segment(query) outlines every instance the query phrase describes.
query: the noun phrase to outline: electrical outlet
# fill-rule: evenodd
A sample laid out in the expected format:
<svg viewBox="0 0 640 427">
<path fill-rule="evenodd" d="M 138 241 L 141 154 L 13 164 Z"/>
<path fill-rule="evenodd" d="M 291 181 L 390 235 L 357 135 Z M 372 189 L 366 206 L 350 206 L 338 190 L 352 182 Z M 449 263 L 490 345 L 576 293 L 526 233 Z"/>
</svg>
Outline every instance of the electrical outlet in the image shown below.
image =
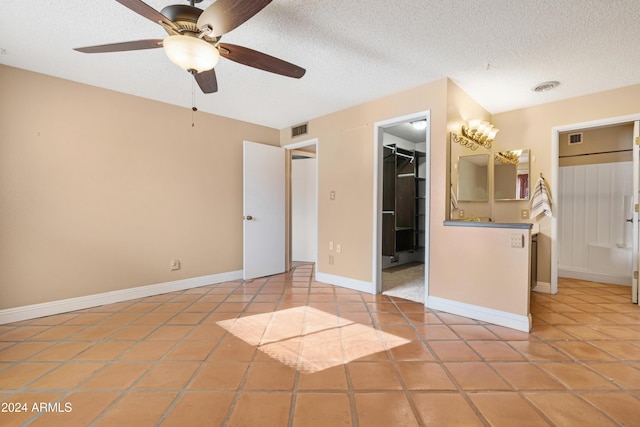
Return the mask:
<svg viewBox="0 0 640 427">
<path fill-rule="evenodd" d="M 520 234 L 512 234 L 511 237 L 511 247 L 514 248 L 523 248 L 524 246 L 524 235 Z"/>
<path fill-rule="evenodd" d="M 335 200 L 336 194 L 335 190 L 331 190 L 333 191 L 330 191 L 330 200 Z"/>
<path fill-rule="evenodd" d="M 529 210 L 525 209 L 524 208 L 521 212 L 521 218 L 524 219 L 528 219 L 529 217 Z"/>
<path fill-rule="evenodd" d="M 336 247 L 336 251 L 339 255 L 341 252 L 341 244 L 337 244 Z"/>
<path fill-rule="evenodd" d="M 335 256 L 331 255 L 329 257 L 329 265 L 334 265 L 334 257 Z"/>
<path fill-rule="evenodd" d="M 333 241 L 330 241 L 329 244 L 329 250 L 332 251 L 333 251 L 334 247 L 334 245 Z"/>
<path fill-rule="evenodd" d="M 173 259 L 170 264 L 170 271 L 179 270 L 181 266 L 180 265 L 180 261 L 177 259 Z"/>
<path fill-rule="evenodd" d="M 460 218 L 464 218 L 464 210 L 460 209 L 458 212 L 459 219 Z"/>
</svg>

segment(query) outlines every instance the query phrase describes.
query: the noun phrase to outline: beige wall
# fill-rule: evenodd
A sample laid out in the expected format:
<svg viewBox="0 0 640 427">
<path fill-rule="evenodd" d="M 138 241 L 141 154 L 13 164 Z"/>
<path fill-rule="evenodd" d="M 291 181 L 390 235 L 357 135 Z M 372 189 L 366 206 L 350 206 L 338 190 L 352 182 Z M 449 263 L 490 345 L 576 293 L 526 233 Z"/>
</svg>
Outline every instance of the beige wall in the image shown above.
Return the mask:
<svg viewBox="0 0 640 427">
<path fill-rule="evenodd" d="M 581 144 L 569 145 L 568 143 L 569 135 L 579 131 L 561 133 L 559 137 L 559 146 L 560 166 L 570 166 L 601 163 L 619 162 L 632 161 L 633 131 L 633 123 L 621 125 L 604 127 L 580 131 L 583 135 Z"/>
<path fill-rule="evenodd" d="M 531 148 L 531 175 L 534 182 L 541 172 L 549 180 L 551 173 L 551 130 L 555 126 L 639 113 L 636 101 L 640 95 L 640 85 L 499 114 L 492 116 L 449 80 L 442 80 L 309 121 L 310 134 L 301 139 L 319 137 L 319 271 L 326 273 L 367 282 L 372 280 L 373 143 L 373 123 L 424 110 L 431 110 L 431 215 L 430 296 L 437 297 L 524 315 L 528 306 L 528 292 L 520 292 L 514 301 L 512 294 L 477 278 L 500 276 L 499 282 L 506 283 L 509 276 L 524 281 L 514 287 L 520 291 L 528 289 L 526 276 L 515 272 L 527 270 L 528 258 L 525 252 L 511 248 L 508 241 L 512 231 L 493 231 L 489 240 L 478 230 L 444 226 L 443 221 L 448 213 L 449 197 L 447 177 L 450 171 L 449 131 L 459 131 L 462 122 L 476 117 L 492 121 L 500 130 L 493 147 L 494 151 Z M 550 221 L 544 217 L 540 222 L 538 281 L 550 282 Z M 528 208 L 528 201 L 491 202 L 488 212 L 499 222 L 530 222 L 521 218 L 521 211 Z M 475 263 L 475 269 L 460 269 L 460 265 L 467 265 L 461 250 L 462 240 L 466 250 L 485 262 Z M 328 241 L 342 243 L 343 253 L 335 256 L 335 265 L 328 265 Z M 496 270 L 495 263 L 502 259 L 513 259 L 508 269 Z M 289 137 L 289 129 L 282 129 L 281 145 L 297 142 Z M 330 190 L 336 190 L 336 201 L 329 201 Z M 469 274 L 459 275 L 462 270 Z"/>
<path fill-rule="evenodd" d="M 447 129 L 448 133 L 446 142 L 447 152 L 446 163 L 447 169 L 445 178 L 449 178 L 453 191 L 457 196 L 458 176 L 457 165 L 460 156 L 464 156 L 489 153 L 486 149 L 481 148 L 474 150 L 451 141 L 451 133 L 460 134 L 462 125 L 471 119 L 491 120 L 489 113 L 472 99 L 454 83 L 449 80 L 447 97 L 448 118 Z M 447 219 L 474 218 L 486 218 L 491 217 L 490 202 L 458 202 L 458 211 L 452 211 L 450 217 L 450 195 L 448 192 L 446 205 Z"/>
<path fill-rule="evenodd" d="M 278 145 L 279 130 L 197 112 L 193 128 L 190 110 L 12 68 L 0 65 L 0 254 L 0 309 L 15 307 L 242 269 L 242 139 Z M 172 258 L 181 260 L 182 268 L 176 271 L 168 271 Z"/>
<path fill-rule="evenodd" d="M 640 113 L 640 84 L 623 88 L 512 111 L 494 115 L 491 120 L 500 130 L 493 145 L 500 150 L 526 148 L 531 148 L 531 175 L 534 184 L 541 172 L 552 186 L 551 175 L 552 155 L 551 148 L 552 128 L 554 127 Z M 539 257 L 538 262 L 538 281 L 550 282 L 551 258 L 551 220 L 543 216 L 538 218 L 541 232 L 538 242 Z M 495 217 L 518 215 L 519 209 L 527 209 L 527 202 L 503 202 L 494 204 Z"/>
<path fill-rule="evenodd" d="M 426 110 L 431 110 L 430 147 L 431 162 L 430 219 L 430 296 L 438 297 L 522 315 L 528 314 L 527 247 L 514 251 L 509 245 L 510 230 L 476 229 L 444 226 L 449 200 L 448 174 L 450 167 L 449 130 L 459 130 L 462 121 L 477 118 L 490 119 L 489 114 L 479 105 L 448 79 L 444 79 L 309 121 L 310 134 L 291 140 L 289 129 L 281 130 L 281 144 L 285 145 L 307 139 L 318 138 L 319 212 L 318 272 L 368 282 L 372 282 L 373 226 L 374 194 L 373 189 L 374 123 Z M 461 250 L 462 245 L 471 252 L 482 255 L 473 261 L 473 268 L 459 268 L 466 263 Z M 342 244 L 342 254 L 331 253 L 335 260 L 334 266 L 328 263 L 330 241 Z M 508 269 L 497 270 L 494 264 L 503 259 L 516 259 Z M 479 287 L 477 277 L 496 278 L 498 273 L 502 279 L 501 283 L 492 285 L 484 279 Z M 331 201 L 328 194 L 336 190 L 336 199 Z M 509 292 L 504 292 L 503 286 L 513 287 Z"/>
<path fill-rule="evenodd" d="M 433 156 L 431 173 L 432 185 L 431 200 L 432 206 L 431 231 L 430 278 L 430 297 L 437 297 L 524 316 L 528 315 L 528 241 L 524 248 L 515 249 L 510 247 L 510 236 L 524 230 L 502 229 L 490 229 L 444 226 L 442 222 L 449 206 L 448 177 L 450 173 L 451 151 L 472 155 L 483 151 L 458 150 L 460 146 L 452 147 L 447 134 L 447 139 L 443 141 L 432 141 L 432 153 L 438 153 L 438 157 Z M 447 81 L 447 131 L 459 133 L 463 123 L 473 118 L 492 120 L 488 112 L 451 81 Z M 490 216 L 490 209 L 486 211 L 488 203 L 475 202 L 460 204 L 467 209 L 473 209 L 473 212 L 465 212 L 465 217 L 474 216 L 482 217 Z M 434 197 L 434 191 L 440 188 L 446 190 L 446 197 Z M 505 268 L 501 267 L 504 260 L 510 260 Z"/>
<path fill-rule="evenodd" d="M 447 78 L 309 121 L 310 135 L 291 140 L 289 129 L 277 130 L 205 114 L 196 114 L 196 126 L 192 128 L 190 110 L 19 70 L 0 66 L 0 234 L 0 309 L 242 269 L 241 144 L 243 139 L 282 145 L 312 138 L 319 138 L 319 257 L 318 270 L 324 273 L 367 282 L 372 281 L 374 123 L 425 110 L 431 110 L 430 271 L 430 296 L 522 314 L 522 284 L 517 280 L 518 297 L 500 288 L 526 266 L 529 257 L 509 246 L 510 231 L 490 231 L 443 226 L 448 214 L 450 161 L 449 132 L 459 130 L 462 121 L 477 117 L 490 120 L 500 129 L 493 150 L 532 148 L 532 177 L 551 174 L 551 127 L 639 112 L 640 85 L 492 116 Z M 549 280 L 550 261 L 549 220 L 541 220 L 539 281 Z M 501 221 L 517 221 L 528 202 L 492 202 L 491 214 Z M 494 285 L 480 277 L 495 277 L 495 264 L 502 259 L 513 260 Z M 333 265 L 328 264 L 328 241 L 343 246 Z M 472 270 L 461 255 L 463 247 L 476 255 Z M 182 269 L 171 273 L 168 264 L 173 257 L 182 260 Z M 336 200 L 329 200 L 330 191 L 336 191 Z"/>
<path fill-rule="evenodd" d="M 442 227 L 439 234 L 447 239 L 432 240 L 430 296 L 492 309 L 521 316 L 527 316 L 529 312 L 529 269 L 530 231 L 523 229 L 448 226 Z M 522 237 L 523 247 L 511 248 L 511 236 Z"/>
<path fill-rule="evenodd" d="M 318 210 L 318 271 L 329 274 L 367 282 L 372 281 L 373 227 L 373 213 L 374 205 L 373 190 L 374 126 L 376 122 L 431 109 L 431 139 L 437 142 L 435 152 L 438 158 L 445 155 L 444 145 L 446 125 L 446 102 L 447 80 L 438 81 L 309 121 L 309 135 L 291 139 L 289 129 L 281 130 L 281 144 L 285 145 L 307 139 L 318 138 L 318 191 L 319 195 Z M 444 218 L 444 183 L 433 183 L 432 197 L 436 194 L 440 202 L 434 205 L 441 222 Z M 333 265 L 328 264 L 330 240 L 342 246 L 341 254 L 331 253 L 335 260 Z M 445 168 L 443 160 L 431 164 L 440 172 L 432 176 L 443 175 Z M 336 191 L 335 201 L 329 200 L 330 191 Z"/>
</svg>

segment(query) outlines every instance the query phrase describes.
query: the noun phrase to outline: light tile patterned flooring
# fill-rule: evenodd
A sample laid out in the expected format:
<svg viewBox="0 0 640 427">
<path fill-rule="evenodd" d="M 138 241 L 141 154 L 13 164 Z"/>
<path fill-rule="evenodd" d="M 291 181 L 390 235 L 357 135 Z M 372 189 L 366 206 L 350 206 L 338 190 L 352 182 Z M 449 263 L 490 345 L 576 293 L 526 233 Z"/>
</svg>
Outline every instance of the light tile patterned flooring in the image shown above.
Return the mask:
<svg viewBox="0 0 640 427">
<path fill-rule="evenodd" d="M 273 276 L 247 283 L 230 282 L 0 326 L 0 398 L 2 408 L 0 426 L 221 426 L 411 426 L 415 425 L 584 426 L 640 425 L 640 310 L 630 302 L 630 288 L 562 279 L 558 295 L 532 294 L 533 331 L 529 334 L 427 309 L 417 303 L 341 289 L 313 281 L 313 265 L 303 265 L 286 275 Z"/>
</svg>

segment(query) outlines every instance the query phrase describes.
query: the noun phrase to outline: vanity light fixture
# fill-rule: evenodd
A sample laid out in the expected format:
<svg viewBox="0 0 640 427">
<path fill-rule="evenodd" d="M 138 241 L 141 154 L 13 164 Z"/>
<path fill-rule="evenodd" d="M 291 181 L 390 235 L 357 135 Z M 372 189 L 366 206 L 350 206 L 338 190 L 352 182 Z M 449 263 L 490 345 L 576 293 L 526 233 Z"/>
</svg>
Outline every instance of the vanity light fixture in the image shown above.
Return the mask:
<svg viewBox="0 0 640 427">
<path fill-rule="evenodd" d="M 520 160 L 521 150 L 517 150 L 513 151 L 504 151 L 495 153 L 495 158 L 498 163 L 503 164 L 510 163 L 516 165 L 518 164 Z"/>
<path fill-rule="evenodd" d="M 452 132 L 452 140 L 461 145 L 474 150 L 481 146 L 487 149 L 491 149 L 493 141 L 499 129 L 495 128 L 490 122 L 479 119 L 471 119 L 467 124 L 463 125 L 461 130 L 462 136 Z"/>
<path fill-rule="evenodd" d="M 427 125 L 427 123 L 426 119 L 421 119 L 423 120 L 418 120 L 410 122 L 414 129 L 418 130 L 422 130 L 426 129 Z"/>
</svg>

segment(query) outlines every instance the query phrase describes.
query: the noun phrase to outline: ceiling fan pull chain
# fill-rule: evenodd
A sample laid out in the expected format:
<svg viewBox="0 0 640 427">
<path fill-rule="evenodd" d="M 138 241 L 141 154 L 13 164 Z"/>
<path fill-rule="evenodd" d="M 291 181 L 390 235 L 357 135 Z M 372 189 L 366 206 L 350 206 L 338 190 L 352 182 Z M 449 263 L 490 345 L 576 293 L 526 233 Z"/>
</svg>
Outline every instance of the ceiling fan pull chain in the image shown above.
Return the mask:
<svg viewBox="0 0 640 427">
<path fill-rule="evenodd" d="M 196 110 L 197 112 L 197 108 L 195 105 L 195 79 L 192 79 L 192 127 L 196 126 L 195 125 L 195 120 L 194 118 Z"/>
<path fill-rule="evenodd" d="M 179 67 L 191 73 L 203 94 L 210 94 L 218 91 L 217 79 L 214 67 L 221 56 L 234 62 L 287 77 L 300 78 L 306 73 L 305 69 L 280 59 L 246 47 L 220 42 L 220 37 L 246 22 L 272 2 L 272 0 L 216 0 L 204 10 L 194 6 L 204 0 L 186 0 L 190 5 L 169 5 L 159 11 L 148 5 L 142 0 L 116 0 L 130 10 L 164 28 L 169 36 L 162 39 L 149 39 L 77 48 L 74 50 L 85 53 L 100 53 L 162 48 L 169 59 Z M 194 94 L 192 108 L 196 111 Z M 191 126 L 195 126 L 194 119 Z"/>
</svg>

